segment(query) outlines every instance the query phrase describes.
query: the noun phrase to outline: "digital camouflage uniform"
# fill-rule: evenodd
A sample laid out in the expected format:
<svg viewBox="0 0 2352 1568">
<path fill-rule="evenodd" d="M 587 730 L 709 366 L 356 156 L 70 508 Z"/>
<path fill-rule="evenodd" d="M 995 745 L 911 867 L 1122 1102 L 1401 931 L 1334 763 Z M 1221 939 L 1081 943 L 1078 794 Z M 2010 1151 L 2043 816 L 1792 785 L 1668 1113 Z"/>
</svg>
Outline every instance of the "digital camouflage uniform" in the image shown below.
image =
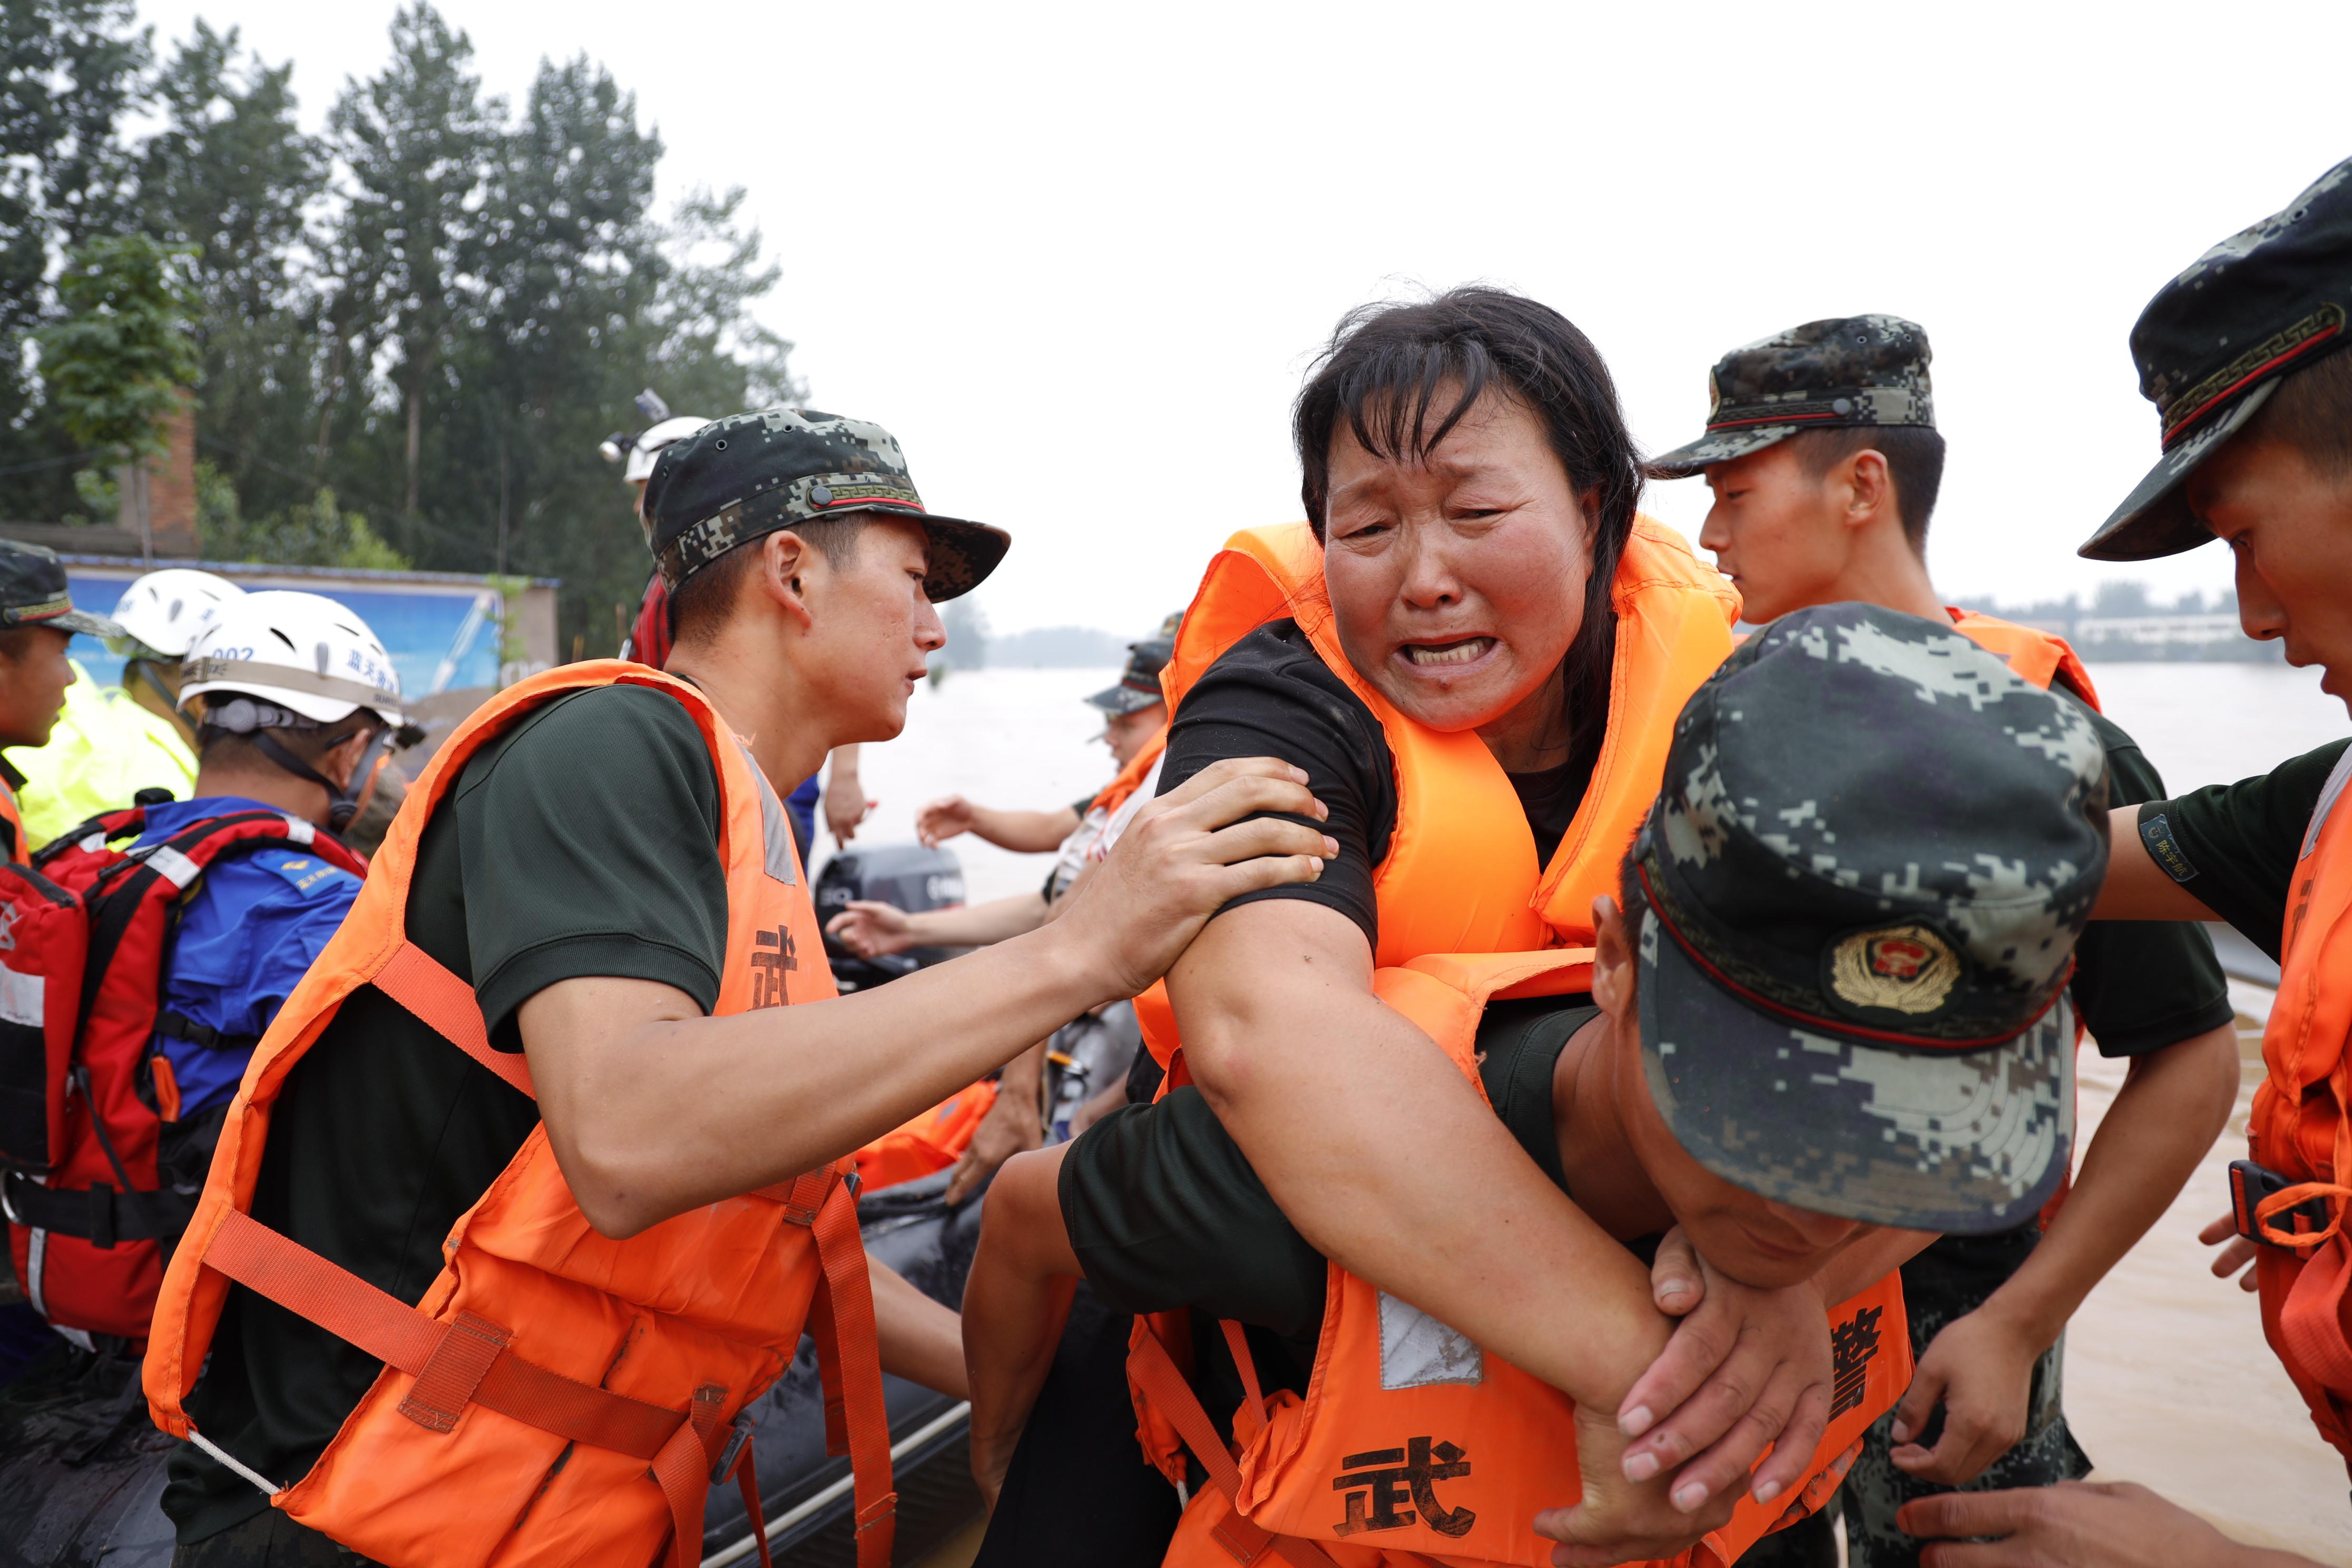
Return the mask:
<svg viewBox="0 0 2352 1568">
<path fill-rule="evenodd" d="M 1897 316 L 1866 315 L 1812 321 L 1729 352 L 1709 372 L 1710 409 L 1704 437 L 1652 461 L 1650 472 L 1665 479 L 1692 477 L 1810 429 L 1934 426 L 1929 348 L 1924 329 Z M 1947 1236 L 1903 1268 L 1914 1353 L 1922 1356 L 1940 1329 L 1979 1307 L 2014 1274 L 2040 1239 L 2040 1226 L 2028 1222 L 1992 1236 Z M 1914 1568 L 1920 1545 L 1895 1529 L 1895 1515 L 1903 1502 L 1951 1489 L 1913 1479 L 1892 1465 L 1891 1414 L 1874 1426 L 1841 1493 L 1853 1568 Z M 2092 1467 L 2067 1426 L 2061 1404 L 2063 1337 L 2038 1359 L 2032 1372 L 2027 1436 L 1962 1490 L 1980 1490 L 2046 1485 L 2084 1477 Z M 1766 1539 L 1742 1558 L 1743 1568 L 1810 1568 L 1836 1563 L 1827 1510 L 1793 1529 Z M 1931 1447 L 1941 1428 L 1940 1408 L 1922 1442 Z"/>
<path fill-rule="evenodd" d="M 1651 1098 L 1683 1152 L 1719 1177 L 1790 1207 L 1885 1226 L 1981 1239 L 2031 1221 L 2064 1177 L 2075 1122 L 2071 960 L 2105 870 L 2105 760 L 2086 710 L 2016 676 L 2004 662 L 1947 626 L 1872 605 L 1844 602 L 1796 611 L 1745 640 L 1682 710 L 1655 807 L 1635 842 L 1633 870 L 1647 908 L 1639 928 L 1641 1035 Z M 1860 729 L 1874 743 L 1836 748 L 1827 738 Z"/>
</svg>

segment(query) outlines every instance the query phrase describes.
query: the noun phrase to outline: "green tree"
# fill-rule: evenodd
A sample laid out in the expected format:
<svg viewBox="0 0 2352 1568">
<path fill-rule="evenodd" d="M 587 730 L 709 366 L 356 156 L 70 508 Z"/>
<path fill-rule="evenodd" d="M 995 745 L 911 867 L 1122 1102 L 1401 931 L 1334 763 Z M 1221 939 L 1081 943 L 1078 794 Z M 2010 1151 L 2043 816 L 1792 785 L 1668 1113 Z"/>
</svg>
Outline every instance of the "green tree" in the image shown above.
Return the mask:
<svg viewBox="0 0 2352 1568">
<path fill-rule="evenodd" d="M 199 525 L 208 551 L 233 557 L 560 576 L 562 637 L 609 649 L 614 603 L 634 604 L 649 566 L 626 490 L 594 451 L 605 432 L 635 424 L 631 396 L 652 384 L 681 412 L 714 415 L 806 396 L 790 373 L 791 344 L 755 318 L 778 279 L 737 192 L 694 191 L 665 215 L 653 205 L 663 147 L 622 85 L 592 58 L 544 62 L 518 113 L 481 91 L 466 37 L 423 0 L 408 0 L 394 20 L 384 68 L 343 89 L 320 138 L 300 132 L 288 65 L 258 60 L 229 32 L 199 23 L 155 71 L 128 0 L 0 0 L 0 511 L 43 520 L 103 509 L 114 488 L 107 466 L 89 472 L 61 419 L 66 401 L 24 374 L 26 335 L 73 314 L 46 277 L 89 235 L 142 232 L 193 284 L 184 300 L 201 366 Z"/>
<path fill-rule="evenodd" d="M 457 332 L 481 309 L 484 220 L 481 211 L 501 137 L 502 102 L 482 99 L 469 40 L 421 0 L 398 11 L 392 25 L 393 60 L 381 74 L 348 88 L 329 116 L 330 132 L 345 168 L 340 257 L 350 270 L 337 280 L 345 320 L 365 322 L 364 335 L 393 351 L 388 378 L 399 396 L 404 423 L 401 465 L 403 525 L 415 525 L 421 510 L 427 401 L 448 384 L 441 372 Z"/>
<path fill-rule="evenodd" d="M 317 294 L 297 267 L 308 237 L 306 213 L 324 192 L 328 167 L 321 145 L 299 130 L 289 84 L 291 62 L 273 68 L 239 51 L 237 32 L 218 33 L 200 20 L 155 80 L 155 108 L 163 125 L 139 151 L 137 206 L 144 228 L 161 239 L 197 247 L 194 277 L 201 302 L 195 324 L 206 396 L 197 422 L 199 444 L 256 505 L 289 506 L 311 494 L 317 476 L 297 477 L 298 457 L 316 416 Z"/>
<path fill-rule="evenodd" d="M 194 247 L 162 245 L 145 235 L 98 236 L 70 252 L 57 288 L 66 316 L 37 331 L 42 376 L 51 403 L 68 434 L 84 446 L 129 459 L 159 454 L 165 447 L 160 421 L 174 410 L 201 369 L 187 317 L 194 290 L 185 268 Z"/>
<path fill-rule="evenodd" d="M 361 513 L 342 510 L 332 489 L 321 488 L 303 502 L 254 521 L 244 516 L 234 485 L 209 461 L 195 464 L 199 532 L 206 559 L 251 561 L 276 564 L 385 570 L 408 570 L 414 563 L 378 535 Z"/>
<path fill-rule="evenodd" d="M 0 473 L 7 477 L 5 510 L 14 517 L 54 518 L 71 507 L 77 452 L 55 409 L 45 404 L 26 348 L 30 333 L 57 319 L 60 307 L 47 279 L 64 249 L 119 223 L 133 170 L 115 130 L 122 115 L 140 102 L 150 50 L 145 31 L 135 28 L 132 0 L 6 0 L 0 4 Z"/>
</svg>

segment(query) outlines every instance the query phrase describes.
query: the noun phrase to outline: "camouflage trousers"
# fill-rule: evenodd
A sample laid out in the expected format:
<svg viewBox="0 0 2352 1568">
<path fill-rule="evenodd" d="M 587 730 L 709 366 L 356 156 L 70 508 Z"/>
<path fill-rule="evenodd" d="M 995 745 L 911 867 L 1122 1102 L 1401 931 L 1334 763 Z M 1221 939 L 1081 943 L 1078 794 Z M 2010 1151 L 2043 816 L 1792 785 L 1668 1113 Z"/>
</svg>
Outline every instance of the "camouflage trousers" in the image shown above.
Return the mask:
<svg viewBox="0 0 2352 1568">
<path fill-rule="evenodd" d="M 1854 1466 L 1836 1497 L 1846 1524 L 1849 1568 L 1919 1568 L 1921 1543 L 1896 1529 L 1895 1515 L 1907 1501 L 1953 1489 L 1974 1491 L 2050 1485 L 2087 1476 L 2092 1466 L 2068 1428 L 2062 1405 L 2063 1336 L 2036 1362 L 2032 1373 L 2026 1436 L 1974 1480 L 1957 1489 L 1915 1479 L 1891 1464 L 1891 1411 L 1869 1429 Z M 2038 1225 L 2029 1224 L 2019 1230 L 1984 1237 L 1945 1237 L 1904 1267 L 1903 1276 L 1914 1355 L 1920 1356 L 1945 1325 L 1977 1309 L 2020 1268 L 2039 1240 Z M 1832 1568 L 1837 1561 L 1830 1531 L 1830 1510 L 1764 1540 L 1740 1559 L 1740 1568 Z M 1921 1440 L 1931 1447 L 1942 1426 L 1939 1406 Z"/>
</svg>

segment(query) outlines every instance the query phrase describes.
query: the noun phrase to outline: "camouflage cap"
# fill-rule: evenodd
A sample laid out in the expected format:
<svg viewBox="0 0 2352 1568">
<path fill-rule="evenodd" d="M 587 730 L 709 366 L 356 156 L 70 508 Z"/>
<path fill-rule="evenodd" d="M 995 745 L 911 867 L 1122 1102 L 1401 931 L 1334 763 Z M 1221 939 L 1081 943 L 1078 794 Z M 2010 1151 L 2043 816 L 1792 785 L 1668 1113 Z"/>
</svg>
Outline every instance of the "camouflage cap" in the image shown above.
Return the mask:
<svg viewBox="0 0 2352 1568">
<path fill-rule="evenodd" d="M 2347 310 L 2352 310 L 2352 159 L 2330 169 L 2285 208 L 2219 243 L 2157 293 L 2137 321 L 2129 340 L 2143 394 L 2159 411 L 2163 457 L 2077 552 L 2095 560 L 2132 561 L 2173 554 L 2201 545 L 2214 537 L 2191 512 L 2180 488 L 2187 476 L 2251 418 L 2275 391 L 2282 378 L 2345 346 Z"/>
<path fill-rule="evenodd" d="M 738 545 L 798 523 L 862 511 L 901 517 L 922 523 L 929 537 L 928 596 L 936 604 L 969 592 L 991 574 L 1009 548 L 1010 535 L 994 527 L 930 513 L 924 508 L 897 440 L 878 425 L 817 411 L 781 407 L 719 418 L 664 448 L 647 482 L 642 508 L 646 535 L 666 586 L 674 592 L 685 579 Z"/>
<path fill-rule="evenodd" d="M 107 616 L 76 608 L 71 600 L 67 572 L 58 554 L 46 547 L 0 539 L 0 629 L 40 626 L 103 637 L 122 636 L 122 627 Z"/>
<path fill-rule="evenodd" d="M 1756 452 L 1806 429 L 1862 426 L 1934 426 L 1927 338 L 1922 327 L 1895 315 L 1867 315 L 1812 321 L 1732 351 L 1717 363 L 1709 375 L 1711 409 L 1705 437 L 1652 460 L 1646 467 L 1654 479 L 1679 479 L 1699 474 L 1708 466 Z"/>
<path fill-rule="evenodd" d="M 2028 682 L 1948 626 L 1857 603 L 1792 613 L 1748 639 L 1691 700 L 1677 720 L 1662 791 L 1635 845 L 1636 870 L 1650 904 L 1638 934 L 1643 1063 L 1659 1111 L 1689 1154 L 1732 1184 L 1794 1206 L 1889 1226 L 1982 1234 L 2011 1227 L 2038 1211 L 2066 1170 L 2074 1121 L 2074 1021 L 2064 994 L 2074 950 L 2106 869 L 2105 753 L 2085 709 Z"/>
<path fill-rule="evenodd" d="M 1118 683 L 1085 699 L 1087 702 L 1114 715 L 1139 711 L 1165 700 L 1159 675 L 1172 657 L 1174 635 L 1181 621 L 1181 612 L 1163 620 L 1161 631 L 1155 637 L 1129 645 L 1129 656 Z"/>
</svg>

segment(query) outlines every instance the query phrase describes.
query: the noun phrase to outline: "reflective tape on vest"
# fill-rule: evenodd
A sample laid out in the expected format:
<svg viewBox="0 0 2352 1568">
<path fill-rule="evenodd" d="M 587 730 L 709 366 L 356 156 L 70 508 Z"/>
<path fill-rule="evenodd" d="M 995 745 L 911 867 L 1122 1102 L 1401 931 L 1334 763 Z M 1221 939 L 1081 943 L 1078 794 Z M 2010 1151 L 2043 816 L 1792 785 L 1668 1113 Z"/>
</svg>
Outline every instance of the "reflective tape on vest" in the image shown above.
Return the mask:
<svg viewBox="0 0 2352 1568">
<path fill-rule="evenodd" d="M 201 874 L 201 868 L 191 858 L 166 845 L 156 847 L 145 857 L 146 863 L 159 874 L 182 889 L 188 888 Z"/>
<path fill-rule="evenodd" d="M 0 1020 L 33 1027 L 42 1027 L 45 1022 L 45 982 L 41 976 L 26 974 L 5 966 L 0 966 Z"/>
</svg>

